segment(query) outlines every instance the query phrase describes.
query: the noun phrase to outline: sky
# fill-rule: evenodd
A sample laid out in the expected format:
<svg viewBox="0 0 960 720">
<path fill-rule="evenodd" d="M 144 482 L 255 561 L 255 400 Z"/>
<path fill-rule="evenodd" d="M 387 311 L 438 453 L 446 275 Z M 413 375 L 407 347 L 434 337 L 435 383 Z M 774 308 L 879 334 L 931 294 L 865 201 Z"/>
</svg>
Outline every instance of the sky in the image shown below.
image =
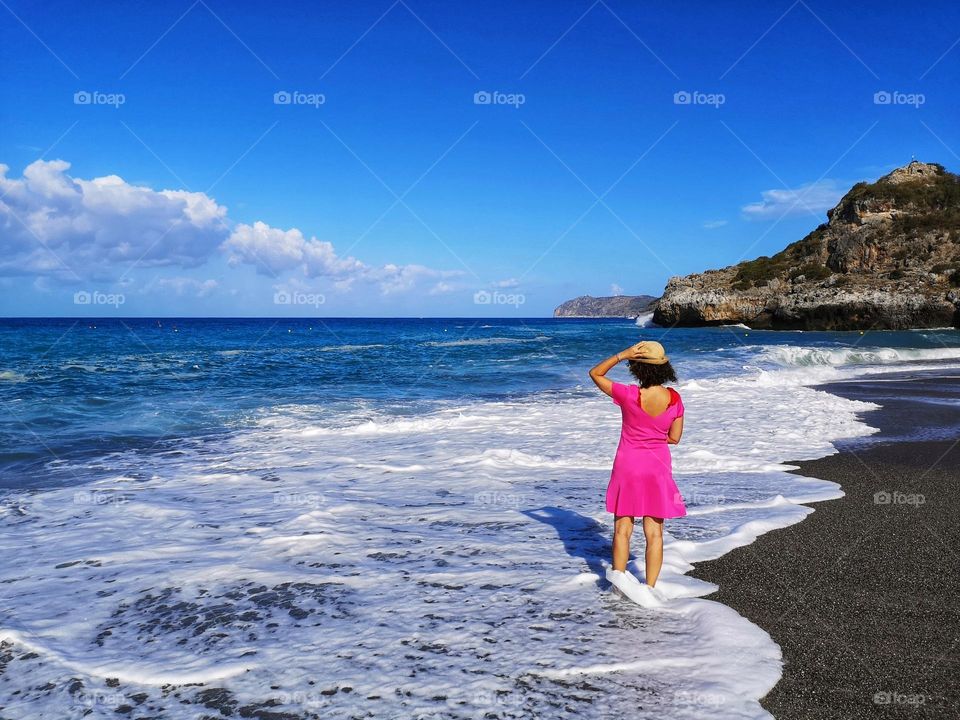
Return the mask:
<svg viewBox="0 0 960 720">
<path fill-rule="evenodd" d="M 40 2 L 0 1 L 0 316 L 391 316 L 539 317 L 576 295 L 660 294 L 667 279 L 773 253 L 814 229 L 853 182 L 876 179 L 915 157 L 960 171 L 957 81 L 960 64 L 960 5 L 938 2 L 852 4 L 818 1 L 638 3 L 619 0 L 442 2 L 427 0 L 336 2 Z"/>
</svg>

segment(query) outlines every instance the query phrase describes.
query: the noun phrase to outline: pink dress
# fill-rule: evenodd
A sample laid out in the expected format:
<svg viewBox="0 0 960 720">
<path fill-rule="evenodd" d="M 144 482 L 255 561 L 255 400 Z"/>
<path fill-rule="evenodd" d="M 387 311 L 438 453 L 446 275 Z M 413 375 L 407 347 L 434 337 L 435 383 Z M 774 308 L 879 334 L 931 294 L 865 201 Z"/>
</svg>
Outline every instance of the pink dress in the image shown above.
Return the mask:
<svg viewBox="0 0 960 720">
<path fill-rule="evenodd" d="M 636 385 L 628 385 L 613 382 L 612 401 L 621 407 L 622 427 L 620 440 L 606 494 L 606 510 L 617 515 L 640 517 L 675 518 L 687 515 L 683 499 L 673 479 L 671 456 L 666 440 L 668 431 L 673 421 L 684 414 L 684 407 L 679 394 L 670 387 L 670 403 L 660 415 L 652 416 L 642 409 L 639 401 L 641 389 Z"/>
</svg>

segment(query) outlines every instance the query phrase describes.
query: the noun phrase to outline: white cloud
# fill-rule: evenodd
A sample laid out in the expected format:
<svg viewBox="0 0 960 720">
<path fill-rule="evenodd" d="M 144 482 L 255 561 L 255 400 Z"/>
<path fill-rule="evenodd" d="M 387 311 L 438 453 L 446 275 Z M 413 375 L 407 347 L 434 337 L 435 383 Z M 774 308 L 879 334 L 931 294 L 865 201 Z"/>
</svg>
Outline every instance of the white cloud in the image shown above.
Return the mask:
<svg viewBox="0 0 960 720">
<path fill-rule="evenodd" d="M 519 279 L 510 277 L 512 278 L 502 279 L 504 280 L 495 281 L 493 284 L 494 287 L 506 289 L 509 288 L 515 288 L 519 286 Z"/>
<path fill-rule="evenodd" d="M 382 293 L 387 294 L 410 290 L 414 288 L 421 280 L 440 280 L 448 278 L 459 277 L 463 275 L 463 271 L 438 270 L 415 264 L 400 266 L 391 264 L 369 271 L 367 279 L 377 282 L 380 286 Z"/>
<path fill-rule="evenodd" d="M 0 166 L 0 273 L 50 275 L 65 278 L 109 279 L 134 264 L 143 267 L 177 266 L 187 268 L 202 265 L 227 235 L 226 209 L 204 194 L 175 190 L 158 190 L 130 184 L 114 175 L 85 180 L 72 178 L 67 174 L 70 164 L 61 160 L 47 161 L 37 160 L 26 168 L 21 179 L 7 178 L 8 166 Z"/>
<path fill-rule="evenodd" d="M 702 227 L 705 229 L 715 229 L 727 225 L 729 221 L 720 219 L 702 222 Z"/>
<path fill-rule="evenodd" d="M 456 285 L 443 281 L 438 282 L 430 289 L 428 294 L 433 295 L 446 294 L 452 292 L 457 289 Z"/>
<path fill-rule="evenodd" d="M 368 268 L 353 257 L 339 258 L 330 242 L 318 240 L 314 238 L 306 239 L 299 229 L 282 230 L 258 221 L 251 225 L 241 224 L 236 227 L 220 248 L 225 251 L 231 264 L 247 263 L 255 266 L 259 272 L 275 277 L 283 271 L 299 270 L 307 277 L 322 277 L 347 278 Z"/>
<path fill-rule="evenodd" d="M 621 286 L 614 282 L 611 286 L 610 291 L 613 296 L 619 296 L 624 294 L 624 290 Z"/>
<path fill-rule="evenodd" d="M 838 188 L 836 181 L 827 179 L 804 185 L 794 189 L 774 189 L 761 192 L 762 201 L 745 205 L 741 210 L 744 217 L 750 220 L 763 220 L 791 215 L 800 215 L 812 212 L 819 215 L 836 205 L 844 192 Z"/>
<path fill-rule="evenodd" d="M 197 267 L 223 253 L 231 265 L 251 264 L 258 272 L 276 278 L 281 274 L 333 280 L 334 289 L 346 293 L 358 282 L 377 285 L 384 294 L 411 290 L 423 282 L 433 281 L 434 292 L 446 292 L 448 285 L 441 281 L 465 274 L 461 271 L 437 270 L 419 264 L 370 266 L 355 258 L 339 256 L 331 242 L 306 237 L 298 228 L 283 230 L 259 221 L 232 227 L 225 208 L 204 193 L 175 190 L 154 190 L 146 186 L 131 184 L 114 175 L 85 180 L 68 176 L 70 164 L 61 160 L 37 161 L 27 166 L 21 179 L 7 178 L 8 167 L 0 164 L 0 275 L 31 275 L 73 280 L 113 281 L 135 267 Z M 152 285 L 179 294 L 190 293 L 205 294 L 217 289 L 217 282 L 171 276 Z"/>
<path fill-rule="evenodd" d="M 462 275 L 462 271 L 437 270 L 417 264 L 402 265 L 388 264 L 378 267 L 370 266 L 352 257 L 340 258 L 331 243 L 312 237 L 307 240 L 299 229 L 282 230 L 258 221 L 251 225 L 239 224 L 220 248 L 228 253 L 228 261 L 232 264 L 246 263 L 255 266 L 259 272 L 276 277 L 282 272 L 295 271 L 308 278 L 326 277 L 334 279 L 336 289 L 346 292 L 357 282 L 376 284 L 384 294 L 413 290 L 422 280 L 450 278 Z"/>
</svg>

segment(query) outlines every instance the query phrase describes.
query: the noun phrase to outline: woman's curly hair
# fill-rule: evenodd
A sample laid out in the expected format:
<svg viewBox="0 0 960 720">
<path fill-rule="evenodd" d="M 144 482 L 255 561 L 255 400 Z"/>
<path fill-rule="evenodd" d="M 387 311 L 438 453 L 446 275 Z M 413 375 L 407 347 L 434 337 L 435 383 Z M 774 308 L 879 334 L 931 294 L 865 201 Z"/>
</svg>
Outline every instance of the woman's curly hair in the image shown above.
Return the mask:
<svg viewBox="0 0 960 720">
<path fill-rule="evenodd" d="M 630 360 L 628 364 L 630 372 L 637 380 L 641 388 L 647 388 L 653 386 L 662 385 L 667 382 L 677 382 L 676 372 L 669 361 L 662 364 L 641 363 L 635 360 Z"/>
</svg>

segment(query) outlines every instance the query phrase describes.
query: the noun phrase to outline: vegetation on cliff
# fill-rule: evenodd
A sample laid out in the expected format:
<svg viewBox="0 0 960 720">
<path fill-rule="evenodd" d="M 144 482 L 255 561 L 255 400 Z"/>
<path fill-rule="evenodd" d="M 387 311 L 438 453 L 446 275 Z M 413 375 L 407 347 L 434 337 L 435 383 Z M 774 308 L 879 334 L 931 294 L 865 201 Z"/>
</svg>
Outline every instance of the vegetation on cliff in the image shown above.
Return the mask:
<svg viewBox="0 0 960 720">
<path fill-rule="evenodd" d="M 896 328 L 956 324 L 960 311 L 960 230 L 960 178 L 942 166 L 914 161 L 872 183 L 858 182 L 827 215 L 828 221 L 772 256 L 763 256 L 725 268 L 670 280 L 653 318 L 656 323 L 694 325 L 743 322 L 758 327 L 802 329 L 861 329 L 867 327 Z"/>
</svg>

